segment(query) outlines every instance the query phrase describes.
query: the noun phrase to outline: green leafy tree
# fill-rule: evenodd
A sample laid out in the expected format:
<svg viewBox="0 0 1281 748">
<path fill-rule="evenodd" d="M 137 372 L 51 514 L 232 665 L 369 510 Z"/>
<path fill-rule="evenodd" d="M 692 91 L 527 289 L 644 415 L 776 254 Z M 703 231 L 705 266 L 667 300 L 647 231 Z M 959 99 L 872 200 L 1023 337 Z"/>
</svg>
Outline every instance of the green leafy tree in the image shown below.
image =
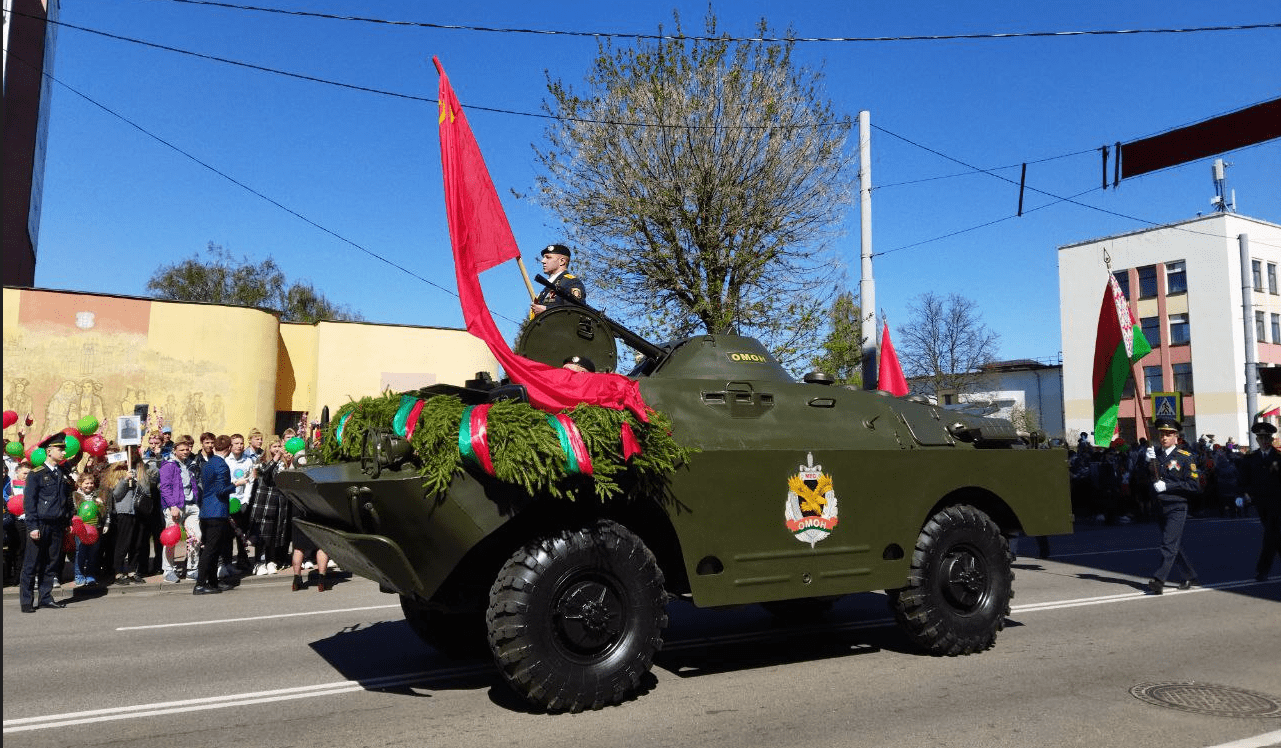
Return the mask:
<svg viewBox="0 0 1281 748">
<path fill-rule="evenodd" d="M 830 330 L 820 349 L 820 355 L 812 360 L 812 369 L 830 374 L 835 377 L 836 383 L 862 387 L 862 360 L 864 340 L 861 329 L 861 308 L 854 293 L 846 291 L 838 294 L 830 306 L 828 320 Z"/>
<path fill-rule="evenodd" d="M 210 242 L 207 246 L 209 260 L 190 259 L 159 267 L 147 282 L 147 290 L 158 298 L 179 301 L 194 301 L 273 309 L 280 313 L 282 321 L 311 323 L 322 320 L 358 320 L 362 317 L 345 306 L 330 301 L 309 282 L 288 282 L 282 270 L 271 257 L 254 264 L 246 257 L 237 260 L 219 245 Z"/>
<path fill-rule="evenodd" d="M 929 291 L 915 298 L 909 306 L 909 325 L 897 329 L 896 336 L 901 342 L 896 349 L 913 392 L 935 398 L 937 402 L 958 401 L 961 395 L 980 391 L 984 382 L 983 366 L 994 360 L 999 344 L 999 336 L 985 325 L 975 302 L 956 293 L 945 297 Z"/>
<path fill-rule="evenodd" d="M 853 123 L 821 96 L 821 73 L 800 66 L 792 60 L 793 43 L 732 42 L 717 33 L 715 17 L 709 10 L 702 39 L 683 37 L 678 15 L 674 37 L 617 49 L 604 41 L 580 91 L 549 77 L 550 100 L 543 105 L 556 119 L 546 132 L 546 147 L 534 146 L 541 169 L 535 198 L 563 221 L 580 251 L 575 261 L 585 278 L 643 331 L 661 336 L 681 336 L 701 332 L 750 334 L 763 340 L 786 366 L 798 365 L 814 356 L 837 265 L 829 246 L 848 207 L 853 160 L 844 147 Z M 765 19 L 757 25 L 760 36 L 771 35 Z"/>
</svg>

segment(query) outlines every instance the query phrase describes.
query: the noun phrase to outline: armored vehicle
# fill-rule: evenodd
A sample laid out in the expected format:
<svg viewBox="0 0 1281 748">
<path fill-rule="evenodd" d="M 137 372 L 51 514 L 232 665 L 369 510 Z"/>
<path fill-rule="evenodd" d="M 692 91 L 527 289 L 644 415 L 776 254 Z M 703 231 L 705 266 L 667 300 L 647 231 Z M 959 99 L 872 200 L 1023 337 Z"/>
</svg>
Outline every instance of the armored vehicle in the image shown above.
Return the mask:
<svg viewBox="0 0 1281 748">
<path fill-rule="evenodd" d="M 757 340 L 733 335 L 700 335 L 659 346 L 651 344 L 588 306 L 551 308 L 527 325 L 516 349 L 531 358 L 557 366 L 570 354 L 587 355 L 603 370 L 616 365 L 616 336 L 639 352 L 633 378 L 649 407 L 664 415 L 684 460 L 659 480 L 631 480 L 626 469 L 611 474 L 619 490 L 614 497 L 541 490 L 534 484 L 500 480 L 470 460 L 438 485 L 424 484 L 421 461 L 398 433 L 373 427 L 344 435 L 330 423 L 325 432 L 360 441 L 360 459 L 340 459 L 279 475 L 278 484 L 305 515 L 294 523 L 343 567 L 399 596 L 407 623 L 427 642 L 447 653 L 484 637 L 505 680 L 526 700 L 550 711 L 580 711 L 617 703 L 633 696 L 662 643 L 668 600 L 682 597 L 697 606 L 715 608 L 760 603 L 777 612 L 815 616 L 843 594 L 884 590 L 901 630 L 924 651 L 938 655 L 965 655 L 991 648 L 1009 610 L 1013 577 L 1008 540 L 1020 534 L 1053 535 L 1072 531 L 1065 453 L 1027 448 L 1008 421 L 950 412 L 923 402 L 839 386 L 817 372 L 796 382 Z M 521 399 L 521 387 L 475 380 L 462 387 L 436 385 L 411 395 L 421 400 L 457 399 L 463 407 Z M 466 450 L 465 440 L 453 432 L 449 449 Z M 492 448 L 519 449 L 518 436 Z"/>
</svg>

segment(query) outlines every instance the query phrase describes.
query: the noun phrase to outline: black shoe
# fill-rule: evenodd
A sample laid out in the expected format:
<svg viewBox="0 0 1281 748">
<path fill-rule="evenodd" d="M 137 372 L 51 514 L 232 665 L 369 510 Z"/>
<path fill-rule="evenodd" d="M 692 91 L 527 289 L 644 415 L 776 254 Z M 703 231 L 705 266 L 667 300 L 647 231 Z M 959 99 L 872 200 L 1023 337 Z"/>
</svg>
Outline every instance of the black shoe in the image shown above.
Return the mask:
<svg viewBox="0 0 1281 748">
<path fill-rule="evenodd" d="M 223 591 L 217 586 L 196 585 L 193 589 L 193 595 L 219 594 Z"/>
<path fill-rule="evenodd" d="M 131 584 L 147 584 L 146 579 L 135 574 L 130 574 L 129 579 Z"/>
<path fill-rule="evenodd" d="M 1146 584 L 1151 593 L 1155 595 L 1159 595 L 1163 594 L 1164 584 L 1162 581 L 1153 578 Z"/>
<path fill-rule="evenodd" d="M 47 601 L 42 601 L 39 606 L 40 608 L 63 609 L 67 608 L 66 604 L 55 600 L 51 600 Z"/>
<path fill-rule="evenodd" d="M 1195 586 L 1199 587 L 1200 585 L 1199 581 L 1195 578 L 1187 579 L 1181 582 L 1178 587 L 1179 590 L 1187 590 Z"/>
<path fill-rule="evenodd" d="M 21 604 L 21 612 L 26 613 L 33 613 L 37 610 L 35 607 L 29 604 Z"/>
<path fill-rule="evenodd" d="M 306 583 L 303 578 L 303 577 L 299 575 L 295 575 L 293 579 L 292 587 L 292 591 L 298 591 L 306 588 Z"/>
<path fill-rule="evenodd" d="M 236 585 L 223 581 L 219 581 L 216 586 L 219 591 L 227 591 L 235 589 Z"/>
<path fill-rule="evenodd" d="M 126 575 L 121 574 L 117 576 L 114 583 L 117 586 L 122 586 L 129 585 L 133 583 L 131 579 Z"/>
</svg>

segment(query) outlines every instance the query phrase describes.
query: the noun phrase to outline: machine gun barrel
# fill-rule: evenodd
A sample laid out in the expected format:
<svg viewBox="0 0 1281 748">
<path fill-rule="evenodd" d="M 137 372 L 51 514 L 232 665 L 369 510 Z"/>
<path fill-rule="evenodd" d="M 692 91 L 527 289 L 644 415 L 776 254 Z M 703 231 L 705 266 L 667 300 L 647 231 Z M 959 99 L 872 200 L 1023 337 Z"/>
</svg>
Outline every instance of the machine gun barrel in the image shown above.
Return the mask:
<svg viewBox="0 0 1281 748">
<path fill-rule="evenodd" d="M 571 304 L 581 307 L 597 315 L 608 323 L 613 332 L 625 343 L 649 358 L 658 359 L 664 354 L 663 349 L 647 340 L 609 317 L 599 310 L 570 294 L 558 294 L 558 296 Z M 550 289 L 555 290 L 553 283 L 540 274 L 535 276 L 535 281 Z"/>
</svg>

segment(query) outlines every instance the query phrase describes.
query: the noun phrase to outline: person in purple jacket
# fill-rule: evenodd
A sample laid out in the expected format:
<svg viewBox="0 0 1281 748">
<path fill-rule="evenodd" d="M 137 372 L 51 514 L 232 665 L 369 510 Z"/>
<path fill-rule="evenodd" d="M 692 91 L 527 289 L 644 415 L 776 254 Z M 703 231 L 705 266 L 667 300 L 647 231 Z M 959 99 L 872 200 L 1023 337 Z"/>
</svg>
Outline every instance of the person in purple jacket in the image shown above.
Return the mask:
<svg viewBox="0 0 1281 748">
<path fill-rule="evenodd" d="M 165 547 L 162 559 L 165 582 L 176 583 L 196 572 L 197 562 L 195 551 L 200 536 L 199 527 L 200 478 L 188 464 L 194 442 L 188 437 L 184 437 L 177 442 L 168 458 L 160 465 L 159 475 L 162 515 L 166 528 L 177 525 L 185 528 L 187 537 L 187 552 L 185 569 L 175 569 L 174 557 L 176 545 Z"/>
<path fill-rule="evenodd" d="M 203 466 L 201 475 L 200 522 L 202 545 L 199 558 L 197 582 L 192 594 L 201 595 L 218 593 L 231 588 L 230 584 L 219 583 L 217 576 L 217 563 L 220 556 L 229 557 L 231 549 L 231 537 L 229 501 L 236 488 L 232 482 L 230 470 L 225 458 L 231 451 L 231 437 L 221 434 L 215 440 L 214 453 Z"/>
</svg>

